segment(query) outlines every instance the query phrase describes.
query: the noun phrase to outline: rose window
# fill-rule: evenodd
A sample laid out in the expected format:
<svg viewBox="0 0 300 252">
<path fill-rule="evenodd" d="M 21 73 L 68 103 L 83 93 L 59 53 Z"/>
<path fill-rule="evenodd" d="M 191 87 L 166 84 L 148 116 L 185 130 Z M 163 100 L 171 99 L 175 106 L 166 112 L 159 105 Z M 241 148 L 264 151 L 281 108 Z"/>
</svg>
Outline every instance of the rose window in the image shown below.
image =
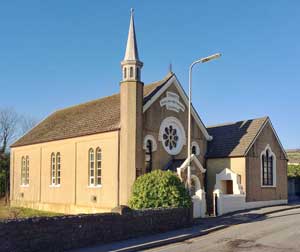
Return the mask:
<svg viewBox="0 0 300 252">
<path fill-rule="evenodd" d="M 167 127 L 165 127 L 163 135 L 163 139 L 165 147 L 169 148 L 171 150 L 177 147 L 178 139 L 177 130 L 171 125 Z"/>
<path fill-rule="evenodd" d="M 181 152 L 182 148 L 186 141 L 184 128 L 180 121 L 177 118 L 173 117 L 166 117 L 162 122 L 159 129 L 159 134 L 158 138 L 162 145 L 165 151 L 169 154 L 173 156 L 177 155 Z"/>
</svg>

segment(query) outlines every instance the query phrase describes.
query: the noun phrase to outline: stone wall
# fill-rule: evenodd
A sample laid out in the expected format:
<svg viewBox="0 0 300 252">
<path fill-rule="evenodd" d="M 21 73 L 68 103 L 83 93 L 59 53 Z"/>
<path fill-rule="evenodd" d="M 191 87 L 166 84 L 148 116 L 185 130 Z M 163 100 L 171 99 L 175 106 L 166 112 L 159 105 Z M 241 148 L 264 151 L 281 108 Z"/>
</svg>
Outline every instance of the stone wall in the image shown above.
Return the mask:
<svg viewBox="0 0 300 252">
<path fill-rule="evenodd" d="M 172 230 L 178 228 L 186 227 L 192 224 L 192 210 L 183 208 L 176 208 L 172 209 L 161 209 L 134 211 L 129 210 L 118 213 L 108 213 L 85 215 L 50 217 L 42 217 L 12 220 L 6 220 L 0 223 L 0 251 L 4 252 L 13 251 L 13 252 L 40 251 L 46 252 L 51 251 L 65 251 L 69 249 L 101 244 L 150 234 Z"/>
</svg>

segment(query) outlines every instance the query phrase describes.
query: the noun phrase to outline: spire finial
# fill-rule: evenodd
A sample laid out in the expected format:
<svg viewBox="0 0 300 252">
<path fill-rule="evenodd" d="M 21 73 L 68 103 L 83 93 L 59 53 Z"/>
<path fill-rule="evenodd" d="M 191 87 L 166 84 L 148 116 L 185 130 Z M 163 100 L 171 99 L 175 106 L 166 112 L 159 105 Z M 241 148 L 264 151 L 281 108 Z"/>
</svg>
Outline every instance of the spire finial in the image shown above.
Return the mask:
<svg viewBox="0 0 300 252">
<path fill-rule="evenodd" d="M 169 67 L 169 72 L 172 73 L 172 62 L 170 60 Z"/>
<path fill-rule="evenodd" d="M 128 36 L 127 44 L 126 49 L 124 60 L 134 60 L 139 61 L 139 59 L 137 45 L 135 32 L 134 17 L 134 10 L 135 9 L 131 8 L 130 13 L 130 20 Z"/>
<path fill-rule="evenodd" d="M 134 10 L 132 7 L 130 10 L 130 20 L 129 27 L 128 36 L 125 54 L 123 61 L 121 62 L 123 74 L 123 80 L 140 80 L 140 71 L 143 65 L 143 64 L 139 59 L 138 50 L 135 31 L 134 18 Z"/>
</svg>

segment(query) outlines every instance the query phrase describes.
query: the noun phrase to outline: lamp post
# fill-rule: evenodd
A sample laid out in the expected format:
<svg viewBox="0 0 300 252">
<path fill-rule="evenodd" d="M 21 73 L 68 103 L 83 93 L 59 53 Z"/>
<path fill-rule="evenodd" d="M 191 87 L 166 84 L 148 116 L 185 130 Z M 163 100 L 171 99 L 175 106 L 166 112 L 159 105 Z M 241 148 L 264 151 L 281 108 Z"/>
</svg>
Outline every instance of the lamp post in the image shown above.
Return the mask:
<svg viewBox="0 0 300 252">
<path fill-rule="evenodd" d="M 191 153 L 191 108 L 192 88 L 192 71 L 194 66 L 199 63 L 205 63 L 214 59 L 216 59 L 220 57 L 222 55 L 219 53 L 194 61 L 190 66 L 189 69 L 189 96 L 188 115 L 188 153 L 188 161 L 189 159 L 188 166 L 187 175 L 188 189 L 190 193 L 191 191 L 191 159 L 190 161 Z"/>
</svg>

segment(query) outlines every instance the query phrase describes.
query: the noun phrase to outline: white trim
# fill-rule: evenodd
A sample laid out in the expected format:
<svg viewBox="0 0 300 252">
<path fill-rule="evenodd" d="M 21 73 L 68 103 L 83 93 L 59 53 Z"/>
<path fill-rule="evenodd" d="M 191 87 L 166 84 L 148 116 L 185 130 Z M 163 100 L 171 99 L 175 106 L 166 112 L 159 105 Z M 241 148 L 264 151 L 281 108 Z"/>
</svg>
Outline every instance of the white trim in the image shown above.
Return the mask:
<svg viewBox="0 0 300 252">
<path fill-rule="evenodd" d="M 59 184 L 52 184 L 48 186 L 51 188 L 58 188 L 62 186 Z"/>
<path fill-rule="evenodd" d="M 102 183 L 101 185 L 88 185 L 87 188 L 96 189 L 97 188 L 101 188 L 102 187 Z"/>
<path fill-rule="evenodd" d="M 266 188 L 275 188 L 276 186 L 276 157 L 275 153 L 273 153 L 271 148 L 269 144 L 267 144 L 267 145 L 263 151 L 261 152 L 260 157 L 260 164 L 261 170 L 260 168 L 261 183 L 261 187 Z M 273 158 L 273 172 L 272 170 L 273 178 L 273 185 L 263 185 L 263 173 L 262 156 L 267 153 L 266 152 L 268 149 L 270 154 Z"/>
<path fill-rule="evenodd" d="M 152 143 L 152 152 L 155 152 L 157 149 L 157 144 L 156 139 L 153 137 L 154 136 L 149 134 L 144 137 L 143 148 L 145 150 L 147 150 L 147 142 L 149 139 Z"/>
<path fill-rule="evenodd" d="M 243 195 L 245 194 L 241 185 L 241 184 L 238 183 L 238 175 L 240 174 L 235 173 L 235 172 L 228 168 L 224 168 L 220 173 L 216 174 L 216 183 L 214 187 L 214 191 L 216 190 L 225 195 Z M 233 194 L 225 194 L 222 190 L 222 186 L 221 182 L 224 181 L 231 180 L 233 188 Z"/>
<path fill-rule="evenodd" d="M 180 111 L 184 112 L 185 111 L 185 107 L 184 104 L 181 103 L 179 98 L 180 98 L 178 94 L 173 92 L 167 91 L 165 97 L 161 98 L 160 102 L 160 106 L 163 107 L 165 106 L 167 110 L 170 110 L 179 113 Z"/>
<path fill-rule="evenodd" d="M 175 87 L 176 87 L 180 95 L 186 106 L 188 106 L 188 98 L 184 90 L 175 75 L 173 75 L 161 89 L 143 106 L 143 113 L 145 113 L 150 106 L 169 88 L 173 83 Z M 196 111 L 192 105 L 192 115 L 196 123 L 208 141 L 212 140 L 212 136 L 209 135 L 205 127 Z"/>
<path fill-rule="evenodd" d="M 276 205 L 287 204 L 288 202 L 288 200 L 271 200 L 269 201 L 260 201 L 246 202 L 246 209 L 256 208 L 266 206 L 271 206 Z"/>
<path fill-rule="evenodd" d="M 199 156 L 201 152 L 200 149 L 199 144 L 195 141 L 194 140 L 191 144 L 191 148 L 193 148 L 194 145 L 196 148 L 196 155 Z M 190 150 L 192 151 L 192 149 Z"/>
<path fill-rule="evenodd" d="M 181 122 L 175 117 L 166 117 L 162 122 L 160 126 L 158 140 L 162 142 L 163 147 L 168 154 L 172 155 L 176 155 L 180 153 L 182 149 L 182 148 L 186 143 L 186 136 L 184 128 Z M 165 128 L 169 128 L 167 127 L 171 126 L 176 129 L 178 138 L 177 145 L 175 148 L 171 149 L 169 149 L 166 145 L 165 147 L 163 136 L 165 132 Z"/>
<path fill-rule="evenodd" d="M 28 188 L 29 186 L 29 184 L 21 184 L 20 187 L 24 188 Z"/>
<path fill-rule="evenodd" d="M 280 200 L 260 201 L 246 202 L 246 195 L 224 195 L 221 193 L 217 191 L 215 191 L 213 195 L 218 197 L 217 209 L 218 215 L 222 215 L 228 213 L 237 211 L 242 210 L 251 209 L 270 206 L 287 204 L 289 200 Z M 214 204 L 214 212 L 215 210 L 215 202 Z"/>
<path fill-rule="evenodd" d="M 194 161 L 196 165 L 200 170 L 203 173 L 207 172 L 206 171 L 201 164 L 201 163 L 198 159 L 193 153 L 191 156 L 191 157 L 186 159 L 178 169 L 177 167 L 177 172 L 180 178 L 181 178 L 181 171 L 185 170 L 190 162 Z"/>
<path fill-rule="evenodd" d="M 284 148 L 283 147 L 279 138 L 273 126 L 269 117 L 268 117 L 264 123 L 261 127 L 259 131 L 247 149 L 244 155 L 244 156 L 248 156 L 247 155 L 251 148 L 252 147 L 259 136 L 264 128 L 267 124 L 268 123 L 269 123 L 274 134 L 280 146 L 282 151 L 283 151 L 285 158 L 288 159 L 288 157 L 286 153 Z"/>
</svg>

